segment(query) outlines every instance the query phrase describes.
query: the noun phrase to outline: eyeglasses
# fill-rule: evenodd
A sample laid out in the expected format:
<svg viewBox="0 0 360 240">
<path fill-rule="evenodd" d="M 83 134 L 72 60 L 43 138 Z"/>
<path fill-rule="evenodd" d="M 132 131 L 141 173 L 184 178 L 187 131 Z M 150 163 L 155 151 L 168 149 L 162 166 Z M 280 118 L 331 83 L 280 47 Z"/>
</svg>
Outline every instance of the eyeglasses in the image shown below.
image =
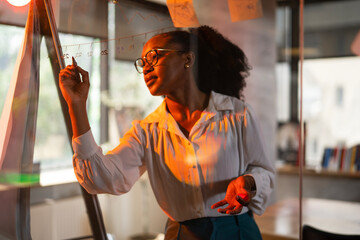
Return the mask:
<svg viewBox="0 0 360 240">
<path fill-rule="evenodd" d="M 181 50 L 167 49 L 161 49 L 157 48 L 159 49 L 153 49 L 147 52 L 143 58 L 138 58 L 134 63 L 136 69 L 139 73 L 143 73 L 143 69 L 145 65 L 145 62 L 149 64 L 152 67 L 156 65 L 158 61 L 160 54 L 159 56 L 159 52 L 165 51 L 170 52 L 185 52 Z"/>
</svg>

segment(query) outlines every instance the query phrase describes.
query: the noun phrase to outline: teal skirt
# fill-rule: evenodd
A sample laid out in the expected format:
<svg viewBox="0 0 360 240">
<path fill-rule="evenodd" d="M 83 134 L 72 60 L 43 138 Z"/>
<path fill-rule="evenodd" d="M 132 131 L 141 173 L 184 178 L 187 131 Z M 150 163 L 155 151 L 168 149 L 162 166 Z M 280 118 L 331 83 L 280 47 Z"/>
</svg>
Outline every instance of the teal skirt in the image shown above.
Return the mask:
<svg viewBox="0 0 360 240">
<path fill-rule="evenodd" d="M 165 231 L 165 240 L 261 240 L 262 238 L 258 227 L 251 213 L 250 212 L 239 215 L 235 215 L 220 217 L 211 217 L 195 219 L 182 222 L 176 222 L 168 219 Z"/>
</svg>

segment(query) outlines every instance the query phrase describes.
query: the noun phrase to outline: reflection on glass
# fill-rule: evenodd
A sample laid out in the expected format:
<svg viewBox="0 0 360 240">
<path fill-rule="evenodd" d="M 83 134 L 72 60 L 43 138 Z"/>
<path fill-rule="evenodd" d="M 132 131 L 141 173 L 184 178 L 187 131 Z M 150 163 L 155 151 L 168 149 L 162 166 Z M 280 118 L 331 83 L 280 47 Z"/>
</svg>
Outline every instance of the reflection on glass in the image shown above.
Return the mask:
<svg viewBox="0 0 360 240">
<path fill-rule="evenodd" d="M 24 28 L 2 25 L 0 25 L 1 38 L 0 45 L 0 67 L 1 71 L 0 78 L 0 112 L 2 112 L 6 97 L 9 86 L 13 72 L 16 60 L 17 55 L 19 50 L 19 45 L 22 41 L 24 33 Z"/>
<path fill-rule="evenodd" d="M 46 42 L 42 40 L 40 64 L 40 91 L 36 134 L 34 156 L 34 164 L 39 164 L 42 172 L 62 168 L 68 168 L 72 169 L 72 154 L 64 122 L 52 71 L 45 43 Z M 70 56 L 77 56 L 77 61 L 85 69 L 91 69 L 91 82 L 92 86 L 89 95 L 89 106 L 88 113 L 95 137 L 98 138 L 100 134 L 100 128 L 99 124 L 100 114 L 100 72 L 100 49 L 99 44 L 92 46 L 91 50 L 96 54 L 79 56 L 79 52 L 85 52 L 85 49 L 80 49 L 78 45 L 71 47 L 64 48 L 62 51 Z M 24 28 L 0 25 L 0 30 L 2 34 L 2 40 L 0 43 L 0 61 L 1 65 L 0 86 L 0 113 L 3 107 L 19 49 L 19 44 L 22 40 L 24 32 Z M 77 36 L 68 34 L 61 34 L 60 36 L 62 45 L 78 43 L 85 43 L 92 42 L 93 38 Z M 41 184 L 49 184 L 48 178 L 40 176 Z M 59 182 L 62 177 L 60 175 L 58 179 L 51 178 L 51 183 Z M 70 59 L 65 59 L 65 64 L 71 64 Z M 67 178 L 66 182 L 75 180 L 75 178 Z"/>
<path fill-rule="evenodd" d="M 34 154 L 34 162 L 40 164 L 41 173 L 40 178 L 41 185 L 45 185 L 75 181 L 75 177 L 72 171 L 72 158 L 72 152 L 67 134 L 66 127 L 63 118 L 63 114 L 61 109 L 57 91 L 55 85 L 53 73 L 47 53 L 45 42 L 43 41 L 41 50 L 40 77 L 40 91 L 38 117 L 38 124 L 36 136 L 36 140 Z M 63 48 L 65 65 L 71 64 L 71 57 L 74 56 L 79 64 L 85 69 L 92 69 L 90 77 L 92 86 L 89 93 L 88 108 L 89 119 L 92 124 L 95 137 L 98 138 L 100 134 L 99 124 L 100 118 L 99 112 L 100 106 L 100 85 L 99 69 L 100 63 L 100 54 L 89 55 L 83 54 L 84 49 L 80 49 L 79 45 Z M 63 46 L 70 43 L 86 43 L 94 40 L 88 37 L 77 36 L 69 34 L 60 34 L 60 40 Z M 92 50 L 99 52 L 99 45 L 92 46 Z M 65 171 L 66 173 L 57 175 L 57 171 Z"/>
<path fill-rule="evenodd" d="M 116 144 L 118 144 L 118 138 L 122 136 L 129 128 L 130 130 L 132 120 L 137 119 L 139 120 L 145 118 L 147 115 L 158 107 L 162 101 L 162 97 L 155 97 L 150 94 L 144 82 L 142 74 L 140 74 L 135 70 L 133 62 L 116 60 L 113 63 L 110 74 L 110 87 L 108 92 L 102 92 L 102 100 L 110 109 L 111 121 L 113 122 L 116 129 L 118 129 L 118 134 L 112 137 Z"/>
</svg>

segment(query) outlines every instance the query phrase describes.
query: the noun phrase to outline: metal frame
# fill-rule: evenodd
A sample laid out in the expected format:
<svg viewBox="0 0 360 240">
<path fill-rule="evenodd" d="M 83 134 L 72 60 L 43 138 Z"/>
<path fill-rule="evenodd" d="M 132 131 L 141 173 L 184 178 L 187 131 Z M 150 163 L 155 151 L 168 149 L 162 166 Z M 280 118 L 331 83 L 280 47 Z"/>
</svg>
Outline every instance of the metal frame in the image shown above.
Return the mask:
<svg viewBox="0 0 360 240">
<path fill-rule="evenodd" d="M 37 7 L 39 12 L 40 19 L 41 33 L 45 38 L 47 48 L 50 58 L 50 62 L 52 67 L 55 83 L 57 89 L 60 102 L 66 126 L 69 142 L 71 146 L 73 132 L 72 131 L 71 123 L 67 105 L 61 93 L 59 86 L 59 71 L 65 67 L 65 63 L 62 57 L 62 52 L 59 38 L 54 18 L 54 16 L 50 0 L 36 0 Z M 85 189 L 81 187 L 82 191 L 82 195 L 85 203 L 94 239 L 98 240 L 102 240 L 107 239 L 106 232 L 103 219 L 101 210 L 97 195 L 92 195 L 87 193 Z"/>
</svg>

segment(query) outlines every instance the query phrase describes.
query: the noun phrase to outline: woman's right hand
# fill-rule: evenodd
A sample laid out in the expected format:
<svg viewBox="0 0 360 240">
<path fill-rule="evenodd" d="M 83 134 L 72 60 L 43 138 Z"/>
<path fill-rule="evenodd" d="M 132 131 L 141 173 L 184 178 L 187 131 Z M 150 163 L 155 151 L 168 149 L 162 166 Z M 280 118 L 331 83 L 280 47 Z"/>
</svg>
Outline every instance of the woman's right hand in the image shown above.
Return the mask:
<svg viewBox="0 0 360 240">
<path fill-rule="evenodd" d="M 76 62 L 73 57 L 73 64 L 68 66 L 64 69 L 60 71 L 59 76 L 59 83 L 62 94 L 69 107 L 69 112 L 71 120 L 73 135 L 73 137 L 77 137 L 87 132 L 90 128 L 89 122 L 87 117 L 86 106 L 86 102 L 88 95 L 90 85 L 89 80 L 89 76 L 88 72 L 77 66 Z"/>
<path fill-rule="evenodd" d="M 82 104 L 86 107 L 86 102 L 88 95 L 90 85 L 89 80 L 89 76 L 88 72 L 82 69 L 81 67 L 77 66 L 76 62 L 73 57 L 73 64 L 68 66 L 60 71 L 59 76 L 59 83 L 62 94 L 69 107 L 75 104 Z M 80 77 L 81 74 L 81 79 Z"/>
</svg>

